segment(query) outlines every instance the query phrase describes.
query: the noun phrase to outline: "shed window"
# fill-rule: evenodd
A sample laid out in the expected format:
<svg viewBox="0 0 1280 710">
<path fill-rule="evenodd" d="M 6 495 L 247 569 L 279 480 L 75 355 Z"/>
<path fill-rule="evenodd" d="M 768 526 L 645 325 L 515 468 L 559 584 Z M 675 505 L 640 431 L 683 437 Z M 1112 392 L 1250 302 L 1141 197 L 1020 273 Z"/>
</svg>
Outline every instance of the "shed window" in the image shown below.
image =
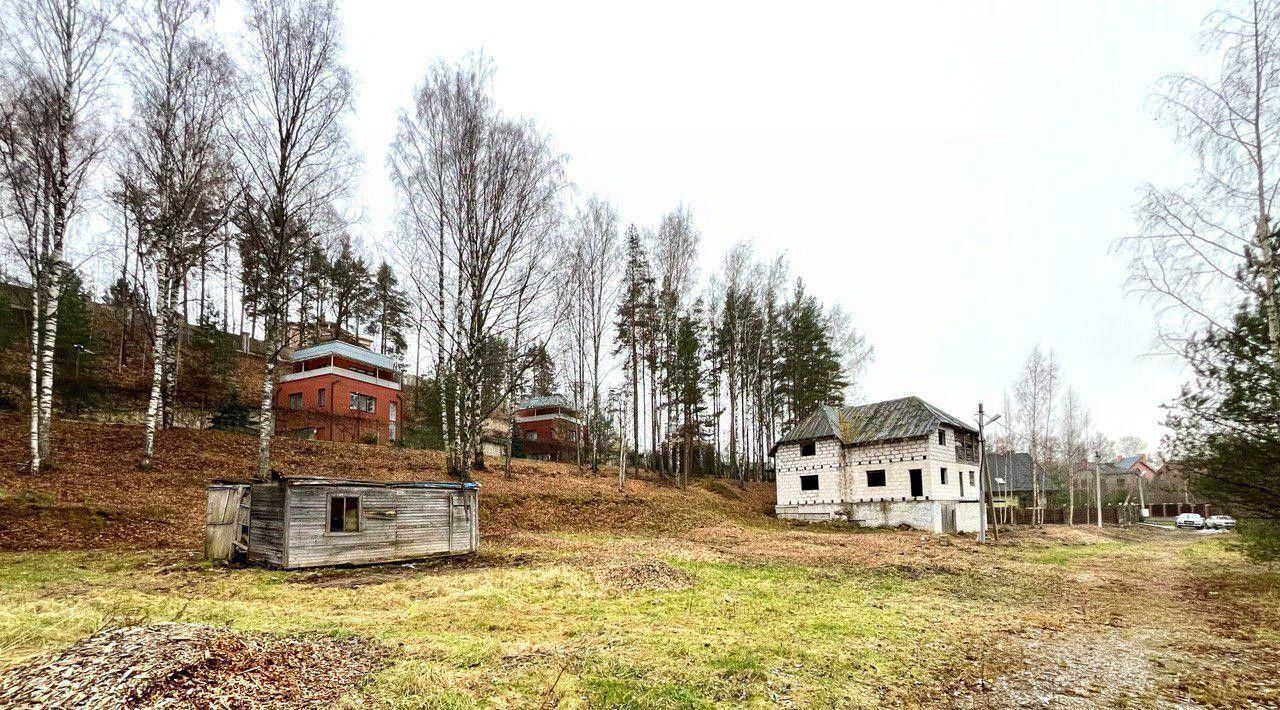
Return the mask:
<svg viewBox="0 0 1280 710">
<path fill-rule="evenodd" d="M 938 429 L 938 445 L 946 445 L 946 431 L 943 429 Z"/>
<path fill-rule="evenodd" d="M 867 487 L 884 487 L 886 484 L 886 474 L 885 470 L 867 470 Z"/>
<path fill-rule="evenodd" d="M 804 475 L 800 477 L 801 491 L 817 491 L 819 488 L 819 476 L 815 474 L 810 475 Z"/>
<path fill-rule="evenodd" d="M 803 457 L 808 457 L 816 455 L 816 442 L 809 442 L 801 445 L 800 454 Z"/>
<path fill-rule="evenodd" d="M 376 400 L 373 396 L 352 392 L 350 395 L 350 409 L 361 412 L 374 413 L 376 406 Z"/>
<path fill-rule="evenodd" d="M 291 409 L 302 409 L 302 393 L 292 393 L 288 395 L 288 407 Z"/>
<path fill-rule="evenodd" d="M 332 496 L 329 500 L 329 519 L 328 532 L 358 532 L 360 528 L 360 504 L 358 496 Z"/>
<path fill-rule="evenodd" d="M 942 485 L 946 485 L 948 481 L 948 472 L 947 468 L 943 467 L 940 470 L 940 482 Z"/>
</svg>

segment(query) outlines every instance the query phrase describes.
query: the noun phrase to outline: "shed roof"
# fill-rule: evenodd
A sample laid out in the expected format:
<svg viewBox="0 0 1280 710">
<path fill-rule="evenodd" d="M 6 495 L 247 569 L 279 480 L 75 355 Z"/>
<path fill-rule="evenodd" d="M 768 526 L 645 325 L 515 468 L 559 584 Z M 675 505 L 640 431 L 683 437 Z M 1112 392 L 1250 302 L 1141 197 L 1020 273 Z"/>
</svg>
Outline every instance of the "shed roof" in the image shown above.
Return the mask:
<svg viewBox="0 0 1280 710">
<path fill-rule="evenodd" d="M 398 365 L 391 357 L 374 352 L 366 348 L 343 341 L 337 340 L 331 340 L 295 350 L 290 357 L 293 362 L 330 355 L 336 355 L 368 364 L 381 369 L 394 371 L 398 369 Z"/>
<path fill-rule="evenodd" d="M 429 481 L 382 481 L 362 479 L 352 479 L 310 476 L 279 476 L 278 478 L 283 484 L 291 486 L 347 486 L 393 488 L 416 488 L 478 489 L 479 484 L 475 482 Z"/>
<path fill-rule="evenodd" d="M 974 427 L 914 395 L 897 399 L 849 407 L 822 406 L 800 422 L 775 443 L 774 448 L 783 443 L 831 437 L 839 438 L 844 445 L 862 445 L 876 442 L 908 439 L 929 436 L 942 424 L 967 432 L 978 433 Z"/>
<path fill-rule="evenodd" d="M 1028 492 L 1032 490 L 1032 456 L 1028 453 L 990 454 L 987 459 L 989 473 L 993 481 L 996 477 L 1004 479 L 1004 484 L 992 484 L 1004 490 L 1015 492 Z M 1060 490 L 1060 485 L 1048 476 L 1041 476 L 1042 491 L 1049 492 Z"/>
</svg>

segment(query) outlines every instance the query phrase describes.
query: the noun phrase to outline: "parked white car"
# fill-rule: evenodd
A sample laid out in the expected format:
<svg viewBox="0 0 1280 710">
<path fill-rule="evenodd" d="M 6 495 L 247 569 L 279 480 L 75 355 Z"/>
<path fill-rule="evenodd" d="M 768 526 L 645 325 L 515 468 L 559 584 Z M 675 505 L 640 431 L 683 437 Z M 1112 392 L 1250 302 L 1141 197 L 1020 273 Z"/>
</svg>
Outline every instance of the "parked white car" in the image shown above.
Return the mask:
<svg viewBox="0 0 1280 710">
<path fill-rule="evenodd" d="M 1206 526 L 1204 517 L 1196 513 L 1183 513 L 1178 515 L 1175 521 L 1175 527 L 1180 528 L 1202 529 Z"/>
<path fill-rule="evenodd" d="M 1236 522 L 1233 517 L 1226 515 L 1213 515 L 1206 519 L 1204 525 L 1206 529 L 1232 529 L 1236 526 Z"/>
</svg>

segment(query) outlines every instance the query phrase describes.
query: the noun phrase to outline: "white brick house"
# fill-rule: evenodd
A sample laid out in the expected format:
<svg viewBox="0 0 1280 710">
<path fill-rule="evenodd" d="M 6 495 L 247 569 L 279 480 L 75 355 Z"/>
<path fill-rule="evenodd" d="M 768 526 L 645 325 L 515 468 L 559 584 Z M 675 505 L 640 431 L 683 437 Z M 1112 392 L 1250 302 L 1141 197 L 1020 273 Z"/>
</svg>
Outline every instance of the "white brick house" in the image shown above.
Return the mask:
<svg viewBox="0 0 1280 710">
<path fill-rule="evenodd" d="M 979 525 L 978 446 L 976 429 L 915 396 L 852 407 L 822 407 L 785 434 L 774 446 L 777 495 L 776 513 L 779 518 L 801 520 L 847 520 L 865 526 L 894 526 L 902 524 L 934 532 L 975 532 Z"/>
</svg>

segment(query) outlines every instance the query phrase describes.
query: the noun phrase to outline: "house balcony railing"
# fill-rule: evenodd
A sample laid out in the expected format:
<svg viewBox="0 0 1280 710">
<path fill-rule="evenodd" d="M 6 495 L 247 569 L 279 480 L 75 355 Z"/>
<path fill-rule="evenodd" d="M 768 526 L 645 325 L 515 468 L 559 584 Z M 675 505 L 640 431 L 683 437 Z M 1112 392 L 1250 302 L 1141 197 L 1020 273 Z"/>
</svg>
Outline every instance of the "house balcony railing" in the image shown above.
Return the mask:
<svg viewBox="0 0 1280 710">
<path fill-rule="evenodd" d="M 973 463 L 975 464 L 979 463 L 977 447 L 970 445 L 964 445 L 962 444 L 955 447 L 956 456 L 955 457 L 957 462 Z"/>
</svg>

